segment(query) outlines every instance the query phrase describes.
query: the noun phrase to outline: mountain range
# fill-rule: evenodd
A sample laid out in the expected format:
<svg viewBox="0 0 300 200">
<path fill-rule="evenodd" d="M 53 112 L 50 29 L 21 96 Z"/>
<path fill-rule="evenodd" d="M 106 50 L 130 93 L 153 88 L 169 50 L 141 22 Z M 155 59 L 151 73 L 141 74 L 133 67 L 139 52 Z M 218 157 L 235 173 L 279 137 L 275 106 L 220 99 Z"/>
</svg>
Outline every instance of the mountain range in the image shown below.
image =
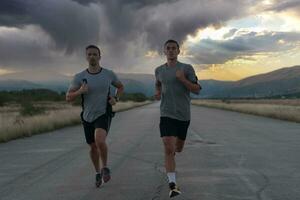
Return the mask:
<svg viewBox="0 0 300 200">
<path fill-rule="evenodd" d="M 300 66 L 293 66 L 279 69 L 268 73 L 256 75 L 237 81 L 230 81 L 226 82 L 224 81 L 206 80 L 200 81 L 203 87 L 201 96 L 204 98 L 212 98 L 210 97 L 219 98 L 256 98 L 277 96 L 284 95 L 300 93 Z"/>
<path fill-rule="evenodd" d="M 203 88 L 199 96 L 192 95 L 196 98 L 257 98 L 275 96 L 286 95 L 300 93 L 300 66 L 293 66 L 279 69 L 268 73 L 253 76 L 237 81 L 199 80 L 200 83 Z M 0 90 L 15 90 L 30 89 L 45 88 L 61 92 L 66 91 L 70 82 L 72 77 L 55 72 L 39 70 L 32 71 L 20 72 L 2 75 L 0 77 Z M 155 76 L 150 74 L 118 73 L 117 75 L 125 86 L 125 92 L 129 93 L 140 92 L 150 96 L 154 95 Z"/>
</svg>

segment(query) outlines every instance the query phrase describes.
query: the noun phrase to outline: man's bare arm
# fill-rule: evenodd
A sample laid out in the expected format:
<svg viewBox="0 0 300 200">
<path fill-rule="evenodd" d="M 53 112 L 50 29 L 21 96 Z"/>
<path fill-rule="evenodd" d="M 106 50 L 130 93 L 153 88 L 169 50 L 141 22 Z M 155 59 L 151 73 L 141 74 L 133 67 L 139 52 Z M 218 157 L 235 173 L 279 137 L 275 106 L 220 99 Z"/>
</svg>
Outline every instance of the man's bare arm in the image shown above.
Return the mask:
<svg viewBox="0 0 300 200">
<path fill-rule="evenodd" d="M 82 94 L 87 93 L 88 91 L 88 87 L 86 83 L 83 83 L 79 89 L 74 88 L 69 90 L 66 95 L 66 101 L 69 102 L 73 102 L 76 98 Z"/>
<path fill-rule="evenodd" d="M 193 83 L 186 78 L 183 71 L 182 70 L 179 70 L 176 72 L 176 76 L 178 80 L 180 80 L 189 91 L 195 94 L 199 94 L 201 87 L 199 84 L 195 83 Z"/>
<path fill-rule="evenodd" d="M 183 81 L 182 82 L 189 91 L 195 94 L 199 94 L 200 92 L 200 88 L 201 88 L 199 84 L 193 83 L 186 79 Z"/>
</svg>

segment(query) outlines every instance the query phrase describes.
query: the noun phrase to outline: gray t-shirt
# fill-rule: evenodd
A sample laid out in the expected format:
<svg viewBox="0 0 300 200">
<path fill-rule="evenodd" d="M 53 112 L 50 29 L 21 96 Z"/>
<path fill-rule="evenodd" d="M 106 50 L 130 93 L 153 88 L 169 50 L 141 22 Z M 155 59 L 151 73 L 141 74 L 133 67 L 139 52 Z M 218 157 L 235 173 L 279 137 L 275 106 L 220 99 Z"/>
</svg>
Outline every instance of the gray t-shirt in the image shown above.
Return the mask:
<svg viewBox="0 0 300 200">
<path fill-rule="evenodd" d="M 186 121 L 190 120 L 190 92 L 176 77 L 176 71 L 180 69 L 184 71 L 185 77 L 193 83 L 197 83 L 198 79 L 192 66 L 188 64 L 177 62 L 176 67 L 169 67 L 165 64 L 160 66 L 155 69 L 155 75 L 157 80 L 161 82 L 161 87 L 162 91 L 161 96 L 160 112 L 162 117 L 168 117 L 179 120 Z"/>
<path fill-rule="evenodd" d="M 92 122 L 98 117 L 105 114 L 106 110 L 107 100 L 108 94 L 111 84 L 115 85 L 119 81 L 116 75 L 113 71 L 103 68 L 102 68 L 100 72 L 95 74 L 89 73 L 87 69 L 79 73 L 74 76 L 69 89 L 79 89 L 83 82 L 83 78 L 87 80 L 88 89 L 88 93 L 83 95 L 83 119 L 88 122 Z"/>
</svg>

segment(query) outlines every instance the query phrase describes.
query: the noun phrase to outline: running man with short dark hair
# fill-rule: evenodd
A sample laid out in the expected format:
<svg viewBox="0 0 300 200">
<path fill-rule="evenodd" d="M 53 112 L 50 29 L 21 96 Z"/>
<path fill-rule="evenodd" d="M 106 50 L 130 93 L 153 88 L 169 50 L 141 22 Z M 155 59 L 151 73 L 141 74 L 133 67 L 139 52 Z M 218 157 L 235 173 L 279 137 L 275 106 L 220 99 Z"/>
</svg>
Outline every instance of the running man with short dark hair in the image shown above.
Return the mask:
<svg viewBox="0 0 300 200">
<path fill-rule="evenodd" d="M 111 105 L 115 105 L 119 98 L 124 88 L 114 72 L 100 66 L 99 62 L 101 58 L 101 53 L 99 48 L 93 44 L 86 47 L 86 58 L 89 64 L 88 68 L 79 73 L 76 74 L 73 79 L 66 95 L 66 100 L 69 102 L 74 101 L 78 97 L 82 97 L 82 110 L 81 117 L 86 140 L 86 141 L 90 146 L 90 156 L 96 171 L 96 186 L 100 187 L 103 182 L 108 182 L 110 179 L 110 170 L 107 165 L 107 160 L 108 148 L 106 143 L 106 139 L 110 126 L 112 116 Z M 114 97 L 110 95 L 110 89 L 111 85 L 117 88 L 117 91 Z M 103 166 L 100 168 L 99 156 Z"/>
<path fill-rule="evenodd" d="M 181 194 L 176 182 L 175 165 L 176 167 L 175 158 L 175 153 L 183 150 L 188 128 L 190 123 L 190 92 L 198 94 L 201 88 L 194 70 L 191 65 L 182 63 L 177 60 L 178 55 L 180 51 L 178 42 L 174 40 L 167 40 L 164 45 L 164 52 L 168 62 L 160 66 L 155 69 L 156 85 L 155 100 L 161 100 L 160 109 L 160 132 L 164 146 L 165 158 L 165 167 L 168 178 L 170 191 L 169 196 L 173 197 Z"/>
</svg>

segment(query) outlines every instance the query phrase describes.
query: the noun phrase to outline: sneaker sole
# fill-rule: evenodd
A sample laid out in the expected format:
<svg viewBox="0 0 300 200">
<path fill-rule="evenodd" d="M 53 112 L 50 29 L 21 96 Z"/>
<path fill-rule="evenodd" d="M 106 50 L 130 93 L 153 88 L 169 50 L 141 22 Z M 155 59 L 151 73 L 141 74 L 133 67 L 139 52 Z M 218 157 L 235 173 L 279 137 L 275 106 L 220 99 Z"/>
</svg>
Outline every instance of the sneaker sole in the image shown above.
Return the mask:
<svg viewBox="0 0 300 200">
<path fill-rule="evenodd" d="M 177 196 L 181 194 L 181 192 L 174 191 L 170 191 L 169 196 L 171 198 Z"/>
</svg>

